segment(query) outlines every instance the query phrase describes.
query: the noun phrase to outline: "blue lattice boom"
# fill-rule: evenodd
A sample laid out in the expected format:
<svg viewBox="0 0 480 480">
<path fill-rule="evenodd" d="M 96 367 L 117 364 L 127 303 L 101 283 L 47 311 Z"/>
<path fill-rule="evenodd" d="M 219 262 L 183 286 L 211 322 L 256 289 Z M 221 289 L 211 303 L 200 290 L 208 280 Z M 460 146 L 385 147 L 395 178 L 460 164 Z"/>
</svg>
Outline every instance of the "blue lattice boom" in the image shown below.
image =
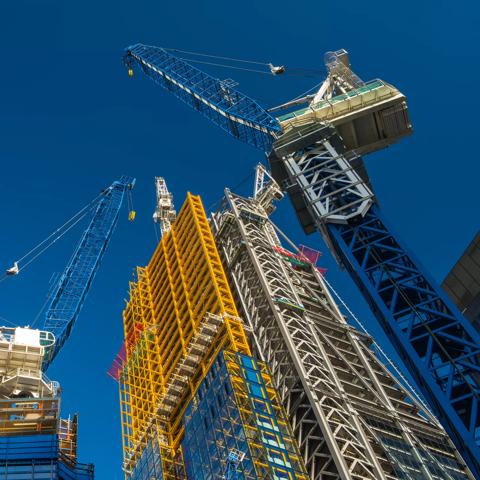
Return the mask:
<svg viewBox="0 0 480 480">
<path fill-rule="evenodd" d="M 462 315 L 445 293 L 427 273 L 392 233 L 392 229 L 386 222 L 379 208 L 375 205 L 361 221 L 350 225 L 329 223 L 327 227 L 337 253 L 366 299 L 436 414 L 469 465 L 476 478 L 480 478 L 480 450 L 478 445 L 480 434 L 479 398 L 480 358 L 480 334 Z"/>
<path fill-rule="evenodd" d="M 211 76 L 194 67 L 185 61 L 158 47 L 137 44 L 126 49 L 125 62 L 130 69 L 135 62 L 141 67 L 145 74 L 185 103 L 201 113 L 229 134 L 242 141 L 264 151 L 269 151 L 273 141 L 273 136 L 282 131 L 276 119 L 272 116 L 256 102 L 242 93 L 234 89 L 225 82 Z"/>
<path fill-rule="evenodd" d="M 100 200 L 95 204 L 89 225 L 84 232 L 79 243 L 58 282 L 46 313 L 46 317 L 43 328 L 55 334 L 55 344 L 46 358 L 44 364 L 44 369 L 47 368 L 68 338 L 75 323 L 116 224 L 121 206 L 127 190 L 133 187 L 135 179 L 127 176 L 123 176 L 103 191 Z"/>
</svg>

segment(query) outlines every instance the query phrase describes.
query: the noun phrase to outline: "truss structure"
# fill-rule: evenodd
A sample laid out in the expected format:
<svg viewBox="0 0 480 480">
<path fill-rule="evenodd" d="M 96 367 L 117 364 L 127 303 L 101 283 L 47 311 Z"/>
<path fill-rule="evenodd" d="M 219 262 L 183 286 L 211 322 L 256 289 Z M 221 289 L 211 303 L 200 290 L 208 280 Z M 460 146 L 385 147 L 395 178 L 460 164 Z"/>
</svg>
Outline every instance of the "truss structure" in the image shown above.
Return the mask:
<svg viewBox="0 0 480 480">
<path fill-rule="evenodd" d="M 100 200 L 94 204 L 89 224 L 82 236 L 68 264 L 60 277 L 53 293 L 47 310 L 43 328 L 55 335 L 55 343 L 44 359 L 43 370 L 46 370 L 69 337 L 87 295 L 92 282 L 116 225 L 124 197 L 135 186 L 135 179 L 128 176 L 123 176 L 103 191 Z"/>
<path fill-rule="evenodd" d="M 288 415 L 310 476 L 311 480 L 445 479 L 459 479 L 472 478 L 446 434 L 429 412 L 396 380 L 370 349 L 371 339 L 349 325 L 330 295 L 319 271 L 302 256 L 293 261 L 294 254 L 286 255 L 268 217 L 265 207 L 254 198 L 244 198 L 226 190 L 223 206 L 212 218 L 216 239 L 242 315 L 253 333 L 253 342 L 257 355 L 271 367 L 273 381 Z"/>
<path fill-rule="evenodd" d="M 130 297 L 124 314 L 125 357 L 116 362 L 114 372 L 119 381 L 124 461 L 123 467 L 127 478 L 137 478 L 139 466 L 157 451 L 160 455 L 163 478 L 175 480 L 175 470 L 183 462 L 176 457 L 183 435 L 182 416 L 207 371 L 220 351 L 225 348 L 249 355 L 250 350 L 214 240 L 200 197 L 189 194 L 170 230 L 164 234 L 147 267 L 137 269 L 137 280 L 130 284 Z"/>
<path fill-rule="evenodd" d="M 253 100 L 234 88 L 231 82 L 215 78 L 198 69 L 164 49 L 140 44 L 136 44 L 126 49 L 124 62 L 131 73 L 136 63 L 145 74 L 158 84 L 169 91 L 179 99 L 201 113 L 230 135 L 264 151 L 269 151 L 274 134 L 280 132 L 280 128 L 275 118 Z"/>
<path fill-rule="evenodd" d="M 338 134 L 330 127 L 321 127 L 316 132 L 316 139 L 311 145 L 287 154 L 283 150 L 281 159 L 272 154 L 271 159 L 288 192 L 307 231 L 319 230 L 338 260 L 348 271 L 372 308 L 374 313 L 419 386 L 424 396 L 476 476 L 480 475 L 479 416 L 480 386 L 478 372 L 480 368 L 480 334 L 460 312 L 439 285 L 432 279 L 412 253 L 399 240 L 376 203 L 373 193 L 352 165 L 359 158 L 346 151 Z"/>
</svg>

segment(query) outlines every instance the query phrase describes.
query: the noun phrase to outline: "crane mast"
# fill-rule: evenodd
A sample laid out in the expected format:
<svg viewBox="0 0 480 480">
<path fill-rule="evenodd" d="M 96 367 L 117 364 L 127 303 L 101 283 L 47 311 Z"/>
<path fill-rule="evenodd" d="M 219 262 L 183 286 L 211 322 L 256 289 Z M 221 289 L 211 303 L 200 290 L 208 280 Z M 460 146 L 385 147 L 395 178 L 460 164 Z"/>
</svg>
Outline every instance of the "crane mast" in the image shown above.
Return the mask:
<svg viewBox="0 0 480 480">
<path fill-rule="evenodd" d="M 160 225 L 161 236 L 170 231 L 171 223 L 176 219 L 176 212 L 174 208 L 173 196 L 169 191 L 164 178 L 160 177 L 155 177 L 156 199 L 156 208 L 153 217 L 154 222 Z"/>
<path fill-rule="evenodd" d="M 438 284 L 430 276 L 394 232 L 380 209 L 360 156 L 385 148 L 412 132 L 404 94 L 383 80 L 364 82 L 352 71 L 346 50 L 329 52 L 325 58 L 328 75 L 317 93 L 269 110 L 264 110 L 255 102 L 162 49 L 139 45 L 127 49 L 126 62 L 130 69 L 136 62 L 148 76 L 238 139 L 268 152 L 272 175 L 291 200 L 305 233 L 320 232 L 336 259 L 351 275 L 427 400 L 476 478 L 480 478 L 480 416 L 479 411 L 480 389 L 480 335 L 462 315 Z M 272 117 L 270 111 L 289 110 L 278 117 Z M 237 104 L 244 107 L 241 116 L 229 113 L 238 111 Z"/>
</svg>

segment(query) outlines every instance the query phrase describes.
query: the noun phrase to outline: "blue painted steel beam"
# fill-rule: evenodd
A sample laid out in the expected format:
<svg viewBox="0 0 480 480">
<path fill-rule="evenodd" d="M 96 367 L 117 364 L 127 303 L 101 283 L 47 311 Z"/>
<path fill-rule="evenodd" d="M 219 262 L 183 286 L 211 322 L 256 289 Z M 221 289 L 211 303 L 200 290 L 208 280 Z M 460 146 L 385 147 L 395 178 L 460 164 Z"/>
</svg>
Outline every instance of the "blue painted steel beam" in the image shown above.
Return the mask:
<svg viewBox="0 0 480 480">
<path fill-rule="evenodd" d="M 135 179 L 127 176 L 123 176 L 103 191 L 100 200 L 95 204 L 94 209 L 90 222 L 63 273 L 59 280 L 46 313 L 46 317 L 43 328 L 55 335 L 55 344 L 45 359 L 43 369 L 47 368 L 60 350 L 70 334 L 78 316 L 116 224 L 121 206 L 127 190 L 133 187 Z"/>
<path fill-rule="evenodd" d="M 348 225 L 328 223 L 327 228 L 335 251 L 361 291 L 432 408 L 454 442 L 476 478 L 480 478 L 480 416 L 478 411 L 480 395 L 480 334 L 462 315 L 446 294 L 413 256 L 398 240 L 377 206 L 373 206 L 365 217 Z"/>
<path fill-rule="evenodd" d="M 229 134 L 242 141 L 266 152 L 270 151 L 273 140 L 273 136 L 282 131 L 276 119 L 272 116 L 256 102 L 242 93 L 229 86 L 224 82 L 205 73 L 161 48 L 137 44 L 126 49 L 125 62 L 129 69 L 136 63 L 141 67 L 145 74 L 185 103 L 201 113 Z"/>
</svg>

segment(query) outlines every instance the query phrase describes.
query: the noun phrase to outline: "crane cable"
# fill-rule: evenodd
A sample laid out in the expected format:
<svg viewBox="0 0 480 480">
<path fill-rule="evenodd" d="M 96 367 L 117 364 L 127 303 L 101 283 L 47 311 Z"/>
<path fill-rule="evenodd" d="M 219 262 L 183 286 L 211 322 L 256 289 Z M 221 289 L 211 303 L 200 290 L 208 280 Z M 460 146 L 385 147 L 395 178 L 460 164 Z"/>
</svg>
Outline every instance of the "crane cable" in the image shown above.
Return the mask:
<svg viewBox="0 0 480 480">
<path fill-rule="evenodd" d="M 180 58 L 187 61 L 197 63 L 232 69 L 245 71 L 267 75 L 276 75 L 272 70 L 273 64 L 266 62 L 261 62 L 253 60 L 248 60 L 197 52 L 173 48 L 162 47 L 163 50 L 170 51 L 182 54 L 214 59 L 236 62 L 251 65 L 260 65 L 268 68 L 270 70 L 266 71 L 252 68 L 247 68 L 214 62 L 198 60 L 182 57 L 184 56 L 177 56 Z M 325 71 L 318 69 L 303 68 L 295 67 L 286 67 L 284 73 L 291 75 L 312 77 L 313 76 L 324 75 Z"/>
<path fill-rule="evenodd" d="M 219 63 L 209 62 L 198 60 L 190 59 L 182 57 L 177 57 L 179 58 L 187 61 L 193 63 L 203 64 L 208 65 L 232 69 L 246 71 L 270 76 L 273 74 L 269 71 L 265 71 L 254 69 L 240 67 L 236 66 L 221 64 Z"/>
<path fill-rule="evenodd" d="M 340 295 L 326 279 L 324 276 L 322 279 L 330 290 L 346 310 L 359 327 L 371 340 L 380 357 L 383 357 L 394 371 L 397 377 L 403 385 L 415 398 L 429 414 L 433 417 L 435 417 L 421 395 L 416 389 L 408 380 L 395 363 L 382 348 L 359 319 L 349 307 Z"/>
<path fill-rule="evenodd" d="M 129 221 L 134 221 L 136 216 L 136 211 L 134 210 L 133 201 L 133 197 L 132 193 L 130 189 L 128 189 L 126 193 L 127 198 L 127 202 L 128 216 Z"/>
<path fill-rule="evenodd" d="M 102 192 L 85 206 L 49 235 L 42 241 L 31 249 L 14 263 L 18 264 L 27 258 L 28 260 L 19 270 L 23 270 L 55 243 L 77 224 L 86 216 L 90 209 L 94 207 L 99 200 L 103 196 L 103 192 Z M 5 273 L 0 278 L 0 283 L 10 276 Z"/>
<path fill-rule="evenodd" d="M 20 269 L 23 270 L 29 265 L 37 258 L 55 243 L 61 238 L 77 224 L 86 216 L 88 212 L 84 212 L 75 222 L 70 225 L 61 233 L 56 237 L 54 238 L 52 242 L 48 244 L 35 255 L 27 262 L 26 261 L 25 265 Z"/>
<path fill-rule="evenodd" d="M 13 325 L 11 326 L 17 327 L 18 325 L 2 316 L 0 316 L 0 320 L 7 323 Z"/>
<path fill-rule="evenodd" d="M 241 59 L 238 59 L 231 57 L 220 56 L 203 53 L 195 52 L 184 50 L 172 48 L 168 48 L 162 47 L 164 50 L 177 52 L 192 55 L 200 56 L 204 57 L 213 58 L 238 62 L 250 64 L 254 64 L 268 66 L 269 64 L 265 62 L 253 61 Z"/>
<path fill-rule="evenodd" d="M 53 291 L 51 288 L 49 293 L 48 293 L 44 302 L 37 313 L 31 325 L 29 326 L 32 328 L 35 326 L 40 317 L 42 313 L 45 309 L 52 297 Z"/>
</svg>

